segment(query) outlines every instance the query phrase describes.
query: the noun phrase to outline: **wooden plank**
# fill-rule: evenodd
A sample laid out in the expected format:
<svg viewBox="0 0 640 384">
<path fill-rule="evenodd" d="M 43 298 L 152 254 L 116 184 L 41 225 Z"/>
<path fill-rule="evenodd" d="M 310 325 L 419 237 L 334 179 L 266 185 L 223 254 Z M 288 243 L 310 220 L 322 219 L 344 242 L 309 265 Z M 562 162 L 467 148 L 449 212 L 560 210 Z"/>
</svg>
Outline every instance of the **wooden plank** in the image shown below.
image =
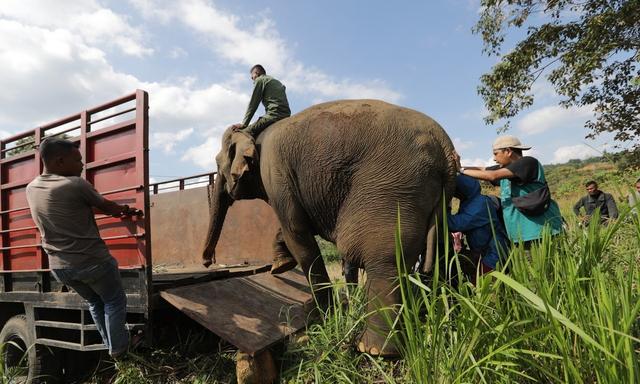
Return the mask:
<svg viewBox="0 0 640 384">
<path fill-rule="evenodd" d="M 162 291 L 161 296 L 178 309 L 220 337 L 237 347 L 242 351 L 252 355 L 258 352 L 304 327 L 309 311 L 315 306 L 306 278 L 302 272 L 295 270 L 279 275 L 264 273 L 250 276 L 219 280 Z"/>
</svg>

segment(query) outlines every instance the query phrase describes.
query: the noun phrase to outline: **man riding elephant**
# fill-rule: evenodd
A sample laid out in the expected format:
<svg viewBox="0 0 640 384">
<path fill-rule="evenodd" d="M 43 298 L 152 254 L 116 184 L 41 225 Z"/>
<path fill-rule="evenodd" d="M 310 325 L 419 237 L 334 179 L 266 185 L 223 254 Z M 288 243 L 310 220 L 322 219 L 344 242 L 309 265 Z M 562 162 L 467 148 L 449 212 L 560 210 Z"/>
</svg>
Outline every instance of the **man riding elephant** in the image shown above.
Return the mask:
<svg viewBox="0 0 640 384">
<path fill-rule="evenodd" d="M 286 93 L 286 87 L 278 80 L 266 74 L 266 71 L 262 65 L 257 64 L 252 67 L 250 72 L 251 78 L 254 82 L 254 88 L 242 123 L 231 125 L 233 131 L 242 131 L 256 138 L 262 131 L 275 122 L 290 116 L 291 114 Z M 279 229 L 274 242 L 274 257 L 271 272 L 273 274 L 279 274 L 292 269 L 298 264 L 288 250 Z M 260 117 L 253 124 L 249 124 L 261 102 L 265 109 L 265 115 Z"/>
</svg>

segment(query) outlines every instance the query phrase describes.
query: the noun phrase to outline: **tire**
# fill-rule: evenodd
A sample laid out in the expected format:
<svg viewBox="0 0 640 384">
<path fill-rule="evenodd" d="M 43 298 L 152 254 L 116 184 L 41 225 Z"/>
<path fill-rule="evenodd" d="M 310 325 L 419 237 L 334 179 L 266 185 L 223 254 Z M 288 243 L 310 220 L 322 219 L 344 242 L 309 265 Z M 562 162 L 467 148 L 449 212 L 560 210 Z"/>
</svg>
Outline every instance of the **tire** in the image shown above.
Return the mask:
<svg viewBox="0 0 640 384">
<path fill-rule="evenodd" d="M 34 345 L 25 315 L 17 315 L 8 320 L 0 332 L 0 346 L 2 346 L 2 355 L 3 371 L 12 379 L 10 382 L 33 384 L 43 383 L 50 384 L 58 383 L 62 373 L 58 365 L 54 355 L 53 349 L 40 345 Z"/>
</svg>

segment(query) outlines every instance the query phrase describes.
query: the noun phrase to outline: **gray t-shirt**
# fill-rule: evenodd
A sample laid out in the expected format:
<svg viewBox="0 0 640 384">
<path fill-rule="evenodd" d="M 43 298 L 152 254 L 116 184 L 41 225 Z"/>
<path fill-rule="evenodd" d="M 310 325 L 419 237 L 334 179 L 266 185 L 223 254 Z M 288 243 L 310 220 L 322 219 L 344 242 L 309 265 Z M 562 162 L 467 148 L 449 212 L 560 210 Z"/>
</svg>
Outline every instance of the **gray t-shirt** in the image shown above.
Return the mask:
<svg viewBox="0 0 640 384">
<path fill-rule="evenodd" d="M 109 260 L 111 256 L 106 245 L 100 236 L 95 220 L 92 208 L 102 203 L 104 199 L 89 182 L 79 177 L 44 174 L 35 178 L 26 188 L 26 195 L 33 219 L 41 234 L 42 245 L 49 258 L 49 268 L 56 269 L 81 268 L 94 264 Z"/>
</svg>

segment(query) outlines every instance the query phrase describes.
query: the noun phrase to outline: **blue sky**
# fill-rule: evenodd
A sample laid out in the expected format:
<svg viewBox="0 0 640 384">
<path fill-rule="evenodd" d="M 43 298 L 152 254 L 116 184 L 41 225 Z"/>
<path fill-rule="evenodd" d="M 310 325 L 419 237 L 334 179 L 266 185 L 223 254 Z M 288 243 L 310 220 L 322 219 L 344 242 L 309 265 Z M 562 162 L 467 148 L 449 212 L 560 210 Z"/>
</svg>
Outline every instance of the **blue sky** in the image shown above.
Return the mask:
<svg viewBox="0 0 640 384">
<path fill-rule="evenodd" d="M 491 164 L 491 143 L 496 136 L 495 128 L 483 124 L 484 106 L 476 92 L 480 75 L 490 69 L 497 59 L 483 56 L 481 38 L 470 31 L 479 16 L 479 0 L 393 2 L 385 1 L 314 1 L 196 0 L 176 1 L 154 0 L 105 1 L 89 0 L 2 0 L 0 16 L 0 135 L 10 135 L 124 95 L 139 87 L 150 92 L 151 175 L 155 181 L 213 170 L 221 133 L 226 126 L 241 121 L 253 86 L 248 71 L 254 63 L 262 63 L 269 73 L 285 82 L 293 113 L 318 102 L 346 98 L 377 98 L 419 110 L 436 119 L 448 133 L 467 164 Z M 596 154 L 596 150 L 611 146 L 604 138 L 586 141 L 584 123 L 593 114 L 590 108 L 563 109 L 556 106 L 558 99 L 548 84 L 541 82 L 535 85 L 536 104 L 515 119 L 510 132 L 535 148 L 530 153 L 547 164 Z"/>
</svg>

